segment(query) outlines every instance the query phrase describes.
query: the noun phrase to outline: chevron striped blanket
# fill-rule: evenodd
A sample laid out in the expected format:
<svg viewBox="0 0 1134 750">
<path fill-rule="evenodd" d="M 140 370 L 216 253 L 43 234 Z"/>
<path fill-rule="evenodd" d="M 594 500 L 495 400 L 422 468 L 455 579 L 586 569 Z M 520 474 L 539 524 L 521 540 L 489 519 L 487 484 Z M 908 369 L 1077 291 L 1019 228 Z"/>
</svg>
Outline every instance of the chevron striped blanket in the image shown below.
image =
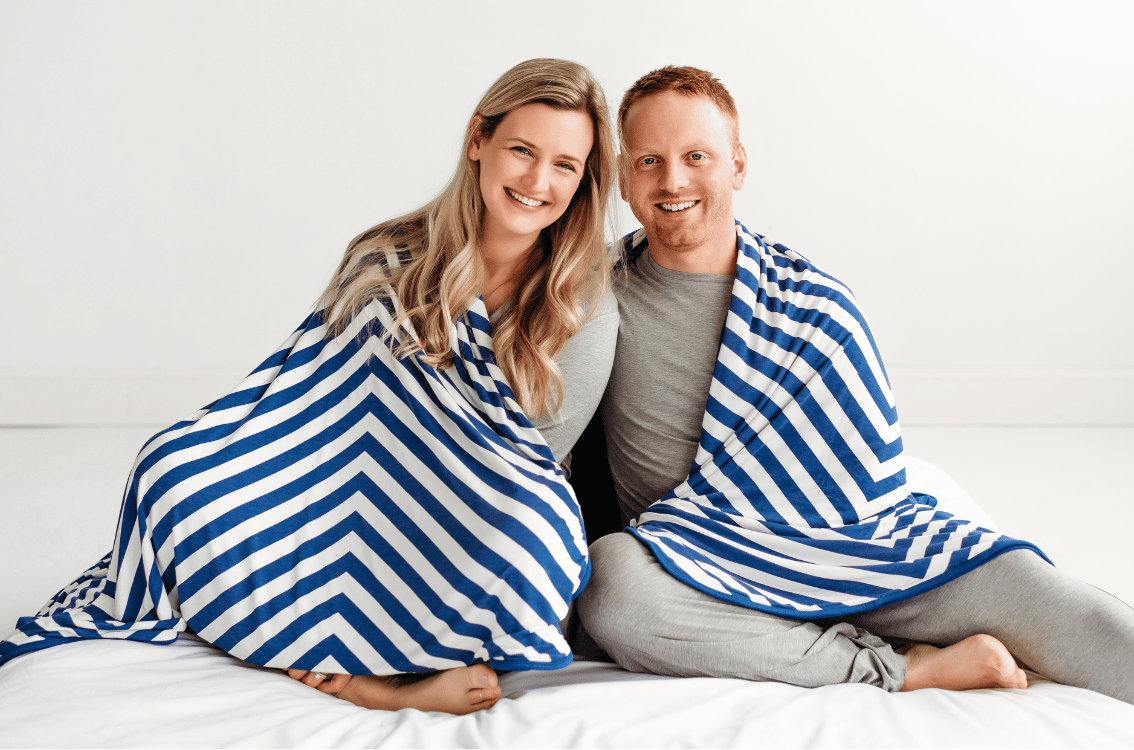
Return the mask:
<svg viewBox="0 0 1134 750">
<path fill-rule="evenodd" d="M 1014 547 L 1033 547 L 937 509 L 935 498 L 907 490 L 902 441 L 893 397 L 875 342 L 850 290 L 798 254 L 748 231 L 738 223 L 737 273 L 704 414 L 698 451 L 687 479 L 633 520 L 629 531 L 646 544 L 671 575 L 710 595 L 740 605 L 794 619 L 828 618 L 868 610 L 911 597 L 941 584 Z M 647 246 L 643 231 L 623 240 L 631 263 Z"/>
<path fill-rule="evenodd" d="M 455 367 L 440 372 L 414 357 L 394 359 L 382 337 L 393 328 L 394 304 L 373 302 L 345 333 L 332 339 L 316 313 L 230 394 L 150 439 L 130 473 L 113 552 L 50 601 L 36 617 L 20 618 L 17 632 L 0 645 L 0 663 L 26 652 L 79 639 L 108 638 L 168 643 L 186 628 L 243 660 L 265 666 L 367 675 L 439 670 L 481 661 L 506 670 L 559 668 L 572 660 L 558 625 L 591 572 L 582 522 L 574 496 L 541 435 L 522 413 L 493 359 L 489 320 L 479 299 L 454 325 Z"/>
</svg>

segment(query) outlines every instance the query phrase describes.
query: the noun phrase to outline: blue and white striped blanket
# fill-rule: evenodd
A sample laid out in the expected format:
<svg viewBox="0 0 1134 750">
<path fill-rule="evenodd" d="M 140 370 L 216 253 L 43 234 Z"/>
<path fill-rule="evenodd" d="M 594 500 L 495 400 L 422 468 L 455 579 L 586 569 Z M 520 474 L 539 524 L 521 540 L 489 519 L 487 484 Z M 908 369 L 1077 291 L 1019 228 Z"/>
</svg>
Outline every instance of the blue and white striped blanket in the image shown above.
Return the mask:
<svg viewBox="0 0 1134 750">
<path fill-rule="evenodd" d="M 903 600 L 941 584 L 1014 547 L 1032 547 L 936 509 L 935 498 L 907 490 L 902 441 L 893 396 L 875 342 L 850 290 L 798 254 L 748 231 L 738 223 L 737 273 L 708 397 L 697 454 L 687 479 L 633 520 L 629 531 L 649 546 L 662 565 L 678 579 L 719 599 L 789 618 L 812 619 L 840 616 Z M 630 263 L 647 247 L 641 230 L 623 240 Z"/>
<path fill-rule="evenodd" d="M 480 300 L 454 324 L 455 368 L 440 372 L 414 357 L 395 360 L 381 337 L 393 326 L 393 305 L 375 302 L 338 338 L 328 338 L 320 315 L 313 315 L 232 393 L 152 438 L 140 453 L 129 477 L 113 551 L 0 644 L 0 663 L 28 651 L 91 637 L 169 643 L 186 627 L 237 657 L 264 666 L 369 675 L 438 670 L 479 662 L 507 670 L 559 668 L 572 660 L 558 624 L 589 577 L 590 565 L 578 505 L 548 446 L 520 409 L 493 359 L 490 326 Z"/>
</svg>

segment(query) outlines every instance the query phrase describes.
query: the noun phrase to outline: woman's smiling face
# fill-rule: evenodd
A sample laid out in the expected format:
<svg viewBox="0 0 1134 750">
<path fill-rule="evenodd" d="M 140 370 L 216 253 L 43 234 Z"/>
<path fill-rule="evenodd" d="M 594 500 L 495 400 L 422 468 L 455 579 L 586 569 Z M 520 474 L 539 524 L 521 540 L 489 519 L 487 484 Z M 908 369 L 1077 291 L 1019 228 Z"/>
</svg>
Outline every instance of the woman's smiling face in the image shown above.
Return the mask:
<svg viewBox="0 0 1134 750">
<path fill-rule="evenodd" d="M 541 230 L 553 223 L 565 212 L 580 184 L 593 142 L 593 122 L 585 111 L 561 110 L 542 103 L 533 103 L 516 108 L 504 117 L 491 137 L 474 136 L 468 151 L 469 158 L 480 163 L 479 183 L 485 207 L 480 236 L 483 247 L 491 247 L 497 243 L 535 245 Z"/>
</svg>

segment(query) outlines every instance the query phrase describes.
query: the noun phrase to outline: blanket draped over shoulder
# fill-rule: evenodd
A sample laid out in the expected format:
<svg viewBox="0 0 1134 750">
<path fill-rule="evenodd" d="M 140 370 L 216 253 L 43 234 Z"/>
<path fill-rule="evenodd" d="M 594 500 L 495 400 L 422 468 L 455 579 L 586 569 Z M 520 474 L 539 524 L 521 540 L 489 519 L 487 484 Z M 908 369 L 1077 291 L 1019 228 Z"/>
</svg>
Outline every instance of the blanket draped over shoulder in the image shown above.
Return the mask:
<svg viewBox="0 0 1134 750">
<path fill-rule="evenodd" d="M 241 659 L 264 666 L 367 675 L 437 670 L 479 662 L 510 670 L 559 668 L 572 660 L 558 625 L 589 576 L 590 566 L 579 506 L 543 438 L 521 411 L 493 358 L 490 325 L 481 299 L 454 324 L 455 367 L 440 372 L 414 356 L 394 359 L 384 338 L 394 328 L 395 302 L 373 301 L 339 337 L 330 338 L 321 315 L 316 313 L 231 393 L 149 440 L 130 472 L 113 551 L 48 603 L 36 617 L 20 618 L 17 632 L 0 645 L 0 662 L 36 649 L 87 638 L 110 638 L 169 643 L 186 628 Z M 390 264 L 407 260 L 391 253 Z"/>
<path fill-rule="evenodd" d="M 736 277 L 705 410 L 698 450 L 686 480 L 635 518 L 628 530 L 648 546 L 671 575 L 710 595 L 743 606 L 794 619 L 819 619 L 864 611 L 906 599 L 954 578 L 1011 548 L 1034 546 L 999 534 L 935 508 L 936 498 L 907 490 L 902 441 L 893 397 L 875 342 L 850 290 L 795 252 L 749 232 L 737 222 L 738 254 Z M 630 263 L 647 247 L 641 230 L 623 239 Z"/>
</svg>

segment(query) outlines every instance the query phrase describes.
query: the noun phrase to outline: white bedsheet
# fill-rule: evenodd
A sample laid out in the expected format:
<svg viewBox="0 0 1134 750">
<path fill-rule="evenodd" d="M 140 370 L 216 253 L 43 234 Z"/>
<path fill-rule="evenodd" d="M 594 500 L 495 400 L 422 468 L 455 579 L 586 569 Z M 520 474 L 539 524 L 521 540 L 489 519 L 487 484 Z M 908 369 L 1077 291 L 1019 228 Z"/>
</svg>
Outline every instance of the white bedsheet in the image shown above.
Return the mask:
<svg viewBox="0 0 1134 750">
<path fill-rule="evenodd" d="M 70 644 L 30 654 L 0 668 L 0 747 L 394 747 L 862 747 L 1134 747 L 1134 707 L 1089 691 L 1053 684 L 1033 676 L 1029 690 L 923 691 L 893 695 L 869 686 L 841 685 L 812 689 L 728 679 L 682 679 L 630 674 L 610 664 L 579 662 L 556 672 L 511 673 L 501 678 L 504 698 L 490 710 L 463 717 L 407 710 L 396 712 L 367 711 L 322 694 L 279 673 L 246 665 L 190 635 L 169 646 L 107 641 Z M 924 462 L 911 461 L 911 484 L 938 497 L 944 507 L 987 523 L 991 522 L 943 472 Z"/>
</svg>

